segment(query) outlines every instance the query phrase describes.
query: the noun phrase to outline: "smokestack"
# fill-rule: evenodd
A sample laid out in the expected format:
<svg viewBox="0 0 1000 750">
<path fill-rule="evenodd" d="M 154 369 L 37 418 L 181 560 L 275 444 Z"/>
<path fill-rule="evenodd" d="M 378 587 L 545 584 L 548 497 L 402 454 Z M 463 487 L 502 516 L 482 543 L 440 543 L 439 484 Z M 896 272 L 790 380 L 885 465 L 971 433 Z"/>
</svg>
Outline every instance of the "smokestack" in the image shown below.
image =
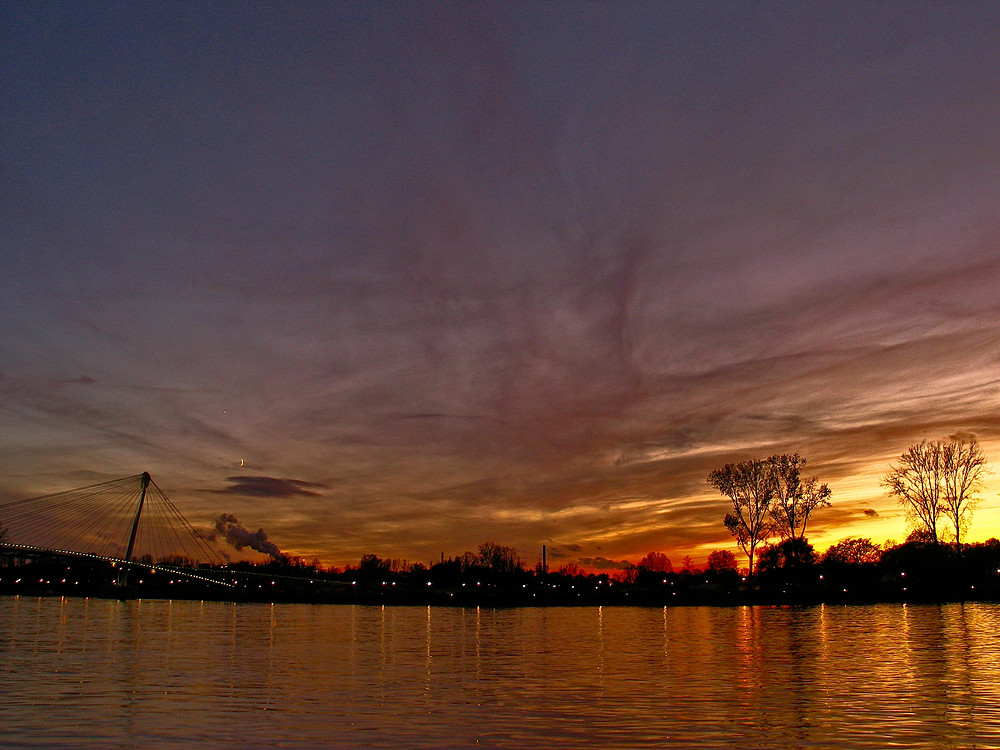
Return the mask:
<svg viewBox="0 0 1000 750">
<path fill-rule="evenodd" d="M 543 543 L 542 556 L 542 569 L 543 573 L 547 573 L 546 549 L 546 545 Z"/>
</svg>

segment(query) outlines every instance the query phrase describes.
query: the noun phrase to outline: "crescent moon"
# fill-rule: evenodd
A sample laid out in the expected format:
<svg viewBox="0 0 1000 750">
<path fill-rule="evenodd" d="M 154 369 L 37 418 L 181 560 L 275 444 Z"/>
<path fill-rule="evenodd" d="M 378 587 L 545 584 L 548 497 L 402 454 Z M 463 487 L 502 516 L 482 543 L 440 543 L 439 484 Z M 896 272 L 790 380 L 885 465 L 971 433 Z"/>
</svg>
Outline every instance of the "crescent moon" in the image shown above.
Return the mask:
<svg viewBox="0 0 1000 750">
<path fill-rule="evenodd" d="M 244 461 L 241 457 L 240 462 L 240 467 L 243 467 L 244 465 Z"/>
</svg>

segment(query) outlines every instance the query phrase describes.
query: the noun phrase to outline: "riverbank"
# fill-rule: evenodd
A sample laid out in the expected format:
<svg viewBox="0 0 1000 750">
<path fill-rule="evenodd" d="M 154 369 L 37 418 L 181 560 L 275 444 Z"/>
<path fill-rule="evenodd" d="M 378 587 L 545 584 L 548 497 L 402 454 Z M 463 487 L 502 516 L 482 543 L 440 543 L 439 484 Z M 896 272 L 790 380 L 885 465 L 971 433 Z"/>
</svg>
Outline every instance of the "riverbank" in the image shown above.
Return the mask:
<svg viewBox="0 0 1000 750">
<path fill-rule="evenodd" d="M 0 568 L 0 595 L 313 603 L 422 606 L 493 607 L 556 606 L 707 606 L 860 604 L 902 602 L 1000 601 L 1000 542 L 992 541 L 958 548 L 909 542 L 886 551 L 878 560 L 857 562 L 828 556 L 820 563 L 802 563 L 764 570 L 751 580 L 731 569 L 654 572 L 640 567 L 619 574 L 526 570 L 516 565 L 460 565 L 454 560 L 427 568 L 415 565 L 398 571 L 387 565 L 372 565 L 327 571 L 313 566 L 272 563 L 261 565 L 242 563 L 220 566 L 175 566 L 133 563 L 126 576 L 106 562 L 67 556 L 8 557 Z"/>
<path fill-rule="evenodd" d="M 433 606 L 506 608 L 510 607 L 625 606 L 656 607 L 705 606 L 800 606 L 899 603 L 1000 602 L 1000 579 L 975 585 L 956 582 L 948 585 L 899 587 L 888 584 L 847 588 L 819 587 L 806 590 L 775 589 L 765 586 L 724 588 L 704 584 L 678 589 L 670 585 L 654 588 L 625 584 L 566 590 L 553 583 L 516 588 L 490 585 L 444 589 L 429 587 L 421 589 L 404 585 L 368 586 L 309 580 L 297 582 L 279 581 L 230 587 L 174 580 L 163 584 L 144 583 L 120 587 L 83 581 L 12 578 L 0 576 L 0 596 L 53 597 L 120 599 L 195 600 L 229 602 L 329 604 L 385 606 Z"/>
</svg>

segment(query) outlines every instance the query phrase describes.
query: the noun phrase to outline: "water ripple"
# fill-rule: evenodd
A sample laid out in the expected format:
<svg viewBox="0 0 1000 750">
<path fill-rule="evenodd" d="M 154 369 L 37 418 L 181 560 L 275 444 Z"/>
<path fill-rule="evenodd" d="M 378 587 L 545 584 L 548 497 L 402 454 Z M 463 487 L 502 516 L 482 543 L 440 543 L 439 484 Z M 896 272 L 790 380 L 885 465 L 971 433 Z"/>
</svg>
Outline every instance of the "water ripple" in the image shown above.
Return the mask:
<svg viewBox="0 0 1000 750">
<path fill-rule="evenodd" d="M 4 747 L 128 748 L 248 746 L 266 748 L 345 747 L 528 747 L 909 748 L 1000 747 L 1000 606 L 984 604 L 791 608 L 567 608 L 498 610 L 38 599 L 0 599 L 0 648 L 4 696 L 0 711 Z"/>
</svg>

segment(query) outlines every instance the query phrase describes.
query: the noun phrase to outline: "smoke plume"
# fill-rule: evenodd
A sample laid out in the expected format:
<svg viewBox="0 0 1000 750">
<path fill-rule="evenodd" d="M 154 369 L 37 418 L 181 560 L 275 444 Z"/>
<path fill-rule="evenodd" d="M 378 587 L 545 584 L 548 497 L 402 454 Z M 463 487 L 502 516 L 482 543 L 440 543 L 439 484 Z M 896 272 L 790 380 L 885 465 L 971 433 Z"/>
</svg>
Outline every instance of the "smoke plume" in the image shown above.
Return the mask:
<svg viewBox="0 0 1000 750">
<path fill-rule="evenodd" d="M 272 542 L 268 540 L 267 534 L 262 529 L 252 532 L 242 526 L 237 518 L 233 515 L 223 513 L 214 521 L 214 532 L 209 535 L 210 541 L 221 537 L 238 551 L 248 547 L 256 551 L 269 555 L 275 560 L 284 562 L 288 557 Z"/>
</svg>

